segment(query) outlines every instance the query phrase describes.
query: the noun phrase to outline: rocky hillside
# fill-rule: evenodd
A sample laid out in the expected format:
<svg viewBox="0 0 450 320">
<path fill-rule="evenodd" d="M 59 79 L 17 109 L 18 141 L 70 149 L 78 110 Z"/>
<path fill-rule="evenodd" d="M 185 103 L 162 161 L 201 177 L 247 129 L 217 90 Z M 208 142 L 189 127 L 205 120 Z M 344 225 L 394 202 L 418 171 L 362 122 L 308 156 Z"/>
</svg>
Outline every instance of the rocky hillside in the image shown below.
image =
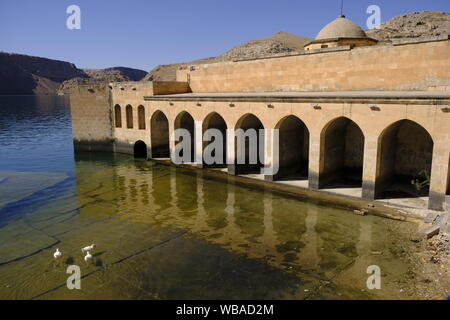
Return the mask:
<svg viewBox="0 0 450 320">
<path fill-rule="evenodd" d="M 48 94 L 55 93 L 61 83 L 66 80 L 76 77 L 87 78 L 87 75 L 83 71 L 76 68 L 74 64 L 62 61 L 24 55 L 0 52 L 0 94 Z"/>
<path fill-rule="evenodd" d="M 81 69 L 88 77 L 78 77 L 65 81 L 59 86 L 58 93 L 67 93 L 74 87 L 78 84 L 81 84 L 94 81 L 97 82 L 111 82 L 134 81 L 139 81 L 143 79 L 147 74 L 147 72 L 142 70 L 123 67 L 111 67 L 113 68 L 99 69 Z"/>
<path fill-rule="evenodd" d="M 143 79 L 147 74 L 147 72 L 142 70 L 123 67 L 111 67 L 113 68 L 99 69 L 82 69 L 91 79 L 96 80 L 105 80 L 112 79 L 123 76 L 125 78 L 132 81 L 138 81 Z"/>
<path fill-rule="evenodd" d="M 223 61 L 231 61 L 237 59 L 249 59 L 273 55 L 286 52 L 286 53 L 302 49 L 305 44 L 312 39 L 284 32 L 279 32 L 269 37 L 255 40 L 244 43 L 233 48 L 221 55 L 217 57 L 202 59 L 184 63 L 161 65 L 149 72 L 143 80 L 152 81 L 174 81 L 176 78 L 176 70 L 193 65 Z"/>
<path fill-rule="evenodd" d="M 173 81 L 176 77 L 176 69 L 183 68 L 193 65 L 223 61 L 230 61 L 238 59 L 248 59 L 262 57 L 282 53 L 302 50 L 305 44 L 311 39 L 288 33 L 280 32 L 269 37 L 248 42 L 235 47 L 221 55 L 217 57 L 198 60 L 190 62 L 158 66 L 147 74 L 143 80 L 150 80 Z M 450 34 L 450 13 L 438 11 L 424 11 L 404 14 L 387 21 L 383 23 L 379 29 L 369 30 L 366 32 L 368 36 L 379 40 L 383 43 L 398 40 L 416 38 L 422 38 Z"/>
<path fill-rule="evenodd" d="M 79 69 L 72 63 L 44 58 L 18 54 L 0 52 L 0 94 L 54 94 L 59 91 L 60 87 L 73 86 L 73 84 L 90 80 L 99 81 L 139 81 L 148 73 L 142 70 L 120 67 L 116 67 L 104 69 Z"/>
<path fill-rule="evenodd" d="M 450 13 L 438 11 L 425 11 L 421 12 L 415 12 L 401 15 L 393 18 L 383 23 L 380 28 L 366 31 L 368 36 L 384 42 L 394 40 L 413 39 L 411 38 L 419 39 L 428 37 L 446 35 L 450 34 Z"/>
</svg>

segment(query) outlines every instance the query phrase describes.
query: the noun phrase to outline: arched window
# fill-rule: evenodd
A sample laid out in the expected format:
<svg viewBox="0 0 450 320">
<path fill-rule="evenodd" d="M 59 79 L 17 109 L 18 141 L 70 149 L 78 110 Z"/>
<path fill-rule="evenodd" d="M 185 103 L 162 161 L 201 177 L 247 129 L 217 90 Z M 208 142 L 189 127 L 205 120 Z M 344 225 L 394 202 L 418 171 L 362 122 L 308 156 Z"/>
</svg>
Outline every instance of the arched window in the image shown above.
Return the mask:
<svg viewBox="0 0 450 320">
<path fill-rule="evenodd" d="M 227 135 L 226 136 L 227 125 L 225 121 L 222 116 L 215 112 L 212 112 L 204 119 L 202 127 L 202 135 L 204 136 L 207 131 L 212 129 L 220 132 L 222 139 L 218 140 L 217 141 L 215 136 L 212 141 L 203 141 L 203 156 L 204 154 L 203 162 L 203 166 L 216 167 L 226 167 L 226 157 Z M 208 150 L 207 147 L 216 145 L 220 150 L 212 149 Z M 211 159 L 206 159 L 205 156 L 212 157 Z M 206 149 L 207 153 L 205 154 Z"/>
<path fill-rule="evenodd" d="M 145 118 L 145 110 L 144 106 L 140 105 L 138 108 L 138 125 L 140 130 L 144 130 L 146 129 Z"/>
<path fill-rule="evenodd" d="M 121 109 L 120 105 L 115 105 L 114 110 L 115 127 L 117 128 L 121 128 L 122 126 Z"/>
<path fill-rule="evenodd" d="M 169 123 L 167 118 L 164 113 L 158 110 L 153 115 L 150 121 L 151 143 L 151 158 L 170 158 L 169 135 Z"/>
<path fill-rule="evenodd" d="M 385 128 L 378 139 L 377 174 L 375 184 L 375 198 L 425 197 L 429 195 L 429 179 L 431 175 L 434 142 L 428 131 L 424 127 L 413 121 L 404 119 L 391 124 Z"/>
<path fill-rule="evenodd" d="M 132 107 L 131 105 L 127 105 L 126 108 L 126 116 L 127 128 L 132 129 L 133 127 L 133 114 Z"/>
<path fill-rule="evenodd" d="M 308 179 L 309 151 L 309 131 L 303 121 L 293 115 L 289 115 L 279 121 L 275 128 L 279 130 L 279 171 L 275 176 L 269 177 L 273 180 L 288 180 L 292 179 L 299 180 Z"/>
<path fill-rule="evenodd" d="M 362 187 L 363 164 L 365 138 L 361 129 L 355 122 L 348 118 L 344 117 L 339 117 L 329 122 L 323 129 L 321 134 L 320 155 L 319 188 L 341 188 Z"/>
<path fill-rule="evenodd" d="M 134 157 L 137 158 L 146 158 L 147 156 L 147 146 L 143 141 L 139 140 L 134 145 Z"/>
<path fill-rule="evenodd" d="M 264 135 L 260 135 L 260 130 L 264 130 L 264 127 L 262 123 L 255 115 L 249 113 L 242 116 L 235 125 L 235 130 L 242 129 L 236 133 L 235 140 L 235 156 L 234 165 L 228 167 L 228 172 L 233 175 L 242 174 L 260 173 L 260 169 L 264 166 L 264 149 L 260 146 L 264 146 L 264 142 L 260 139 L 264 139 Z"/>
<path fill-rule="evenodd" d="M 195 123 L 193 118 L 187 111 L 183 111 L 176 117 L 175 122 L 175 130 L 179 129 L 183 129 L 189 131 L 190 146 L 189 155 L 186 155 L 187 151 L 183 149 L 179 152 L 179 156 L 183 159 L 185 159 L 184 156 L 186 156 L 186 159 L 190 159 L 186 162 L 195 162 Z M 186 142 L 182 140 L 175 144 L 178 145 Z"/>
</svg>

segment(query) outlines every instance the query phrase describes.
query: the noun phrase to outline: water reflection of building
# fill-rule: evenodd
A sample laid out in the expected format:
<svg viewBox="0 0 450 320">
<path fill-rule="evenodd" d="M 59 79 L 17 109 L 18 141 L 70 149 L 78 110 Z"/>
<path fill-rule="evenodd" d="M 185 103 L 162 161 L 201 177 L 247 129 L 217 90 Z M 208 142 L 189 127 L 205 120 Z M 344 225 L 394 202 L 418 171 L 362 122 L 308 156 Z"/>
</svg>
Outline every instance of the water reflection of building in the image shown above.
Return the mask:
<svg viewBox="0 0 450 320">
<path fill-rule="evenodd" d="M 250 258 L 262 259 L 272 265 L 284 268 L 293 272 L 317 272 L 328 277 L 349 266 L 353 262 L 364 257 L 370 244 L 371 233 L 370 222 L 365 223 L 344 212 L 280 197 L 268 192 L 248 190 L 231 182 L 225 183 L 202 178 L 202 173 L 195 173 L 161 165 L 155 165 L 142 162 L 120 164 L 112 166 L 106 162 L 104 166 L 96 165 L 95 170 L 86 170 L 92 163 L 88 161 L 78 161 L 77 166 L 79 172 L 78 195 L 84 206 L 81 210 L 81 215 L 90 215 L 100 208 L 105 215 L 113 215 L 127 222 L 150 224 L 154 227 L 186 229 L 194 236 L 219 245 L 234 252 L 243 254 Z M 98 202 L 104 202 L 99 208 Z"/>
</svg>

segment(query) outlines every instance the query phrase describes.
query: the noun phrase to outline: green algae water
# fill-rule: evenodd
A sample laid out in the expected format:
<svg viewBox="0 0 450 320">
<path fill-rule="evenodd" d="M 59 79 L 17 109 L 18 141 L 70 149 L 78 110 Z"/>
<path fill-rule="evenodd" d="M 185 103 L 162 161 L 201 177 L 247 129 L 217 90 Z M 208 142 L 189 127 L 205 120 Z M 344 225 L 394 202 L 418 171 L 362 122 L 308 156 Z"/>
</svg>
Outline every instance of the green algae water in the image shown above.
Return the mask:
<svg viewBox="0 0 450 320">
<path fill-rule="evenodd" d="M 207 179 L 200 172 L 176 168 L 119 154 L 95 153 L 73 153 L 69 110 L 64 98 L 52 96 L 37 97 L 0 97 L 0 299 L 407 299 L 416 298 L 412 279 L 422 271 L 413 256 L 416 248 L 408 239 L 417 229 L 417 225 L 370 216 L 361 217 L 348 211 L 301 201 L 266 191 L 254 190 L 235 184 L 231 178 L 228 183 Z M 66 285 L 68 265 L 79 265 L 82 274 L 81 289 L 69 290 Z M 379 266 L 382 272 L 381 290 L 367 289 L 367 268 L 372 265 Z M 81 247 L 96 244 L 91 262 L 85 262 Z M 56 261 L 53 254 L 57 248 L 63 253 Z"/>
</svg>

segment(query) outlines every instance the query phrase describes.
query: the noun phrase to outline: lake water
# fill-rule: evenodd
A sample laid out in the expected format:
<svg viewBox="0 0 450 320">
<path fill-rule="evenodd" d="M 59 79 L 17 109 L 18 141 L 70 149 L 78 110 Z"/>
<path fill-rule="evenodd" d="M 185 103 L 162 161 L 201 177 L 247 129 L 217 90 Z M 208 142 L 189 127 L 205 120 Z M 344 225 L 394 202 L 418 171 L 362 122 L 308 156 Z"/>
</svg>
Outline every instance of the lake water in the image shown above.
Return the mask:
<svg viewBox="0 0 450 320">
<path fill-rule="evenodd" d="M 407 239 L 418 229 L 415 224 L 395 221 L 372 216 L 361 217 L 348 211 L 301 201 L 264 191 L 254 190 L 230 182 L 226 183 L 204 178 L 201 172 L 179 169 L 119 154 L 93 153 L 74 154 L 71 137 L 70 113 L 63 97 L 49 96 L 0 96 L 0 299 L 357 299 L 401 299 L 416 298 L 412 278 L 421 271 L 414 261 L 415 246 Z M 79 265 L 82 275 L 81 290 L 69 290 L 66 285 L 68 265 Z M 368 277 L 367 268 L 372 265 L 380 266 L 382 274 L 382 290 L 368 290 L 366 283 Z M 81 248 L 92 243 L 96 244 L 91 262 L 86 263 Z M 57 247 L 63 253 L 59 260 L 52 257 Z"/>
</svg>

